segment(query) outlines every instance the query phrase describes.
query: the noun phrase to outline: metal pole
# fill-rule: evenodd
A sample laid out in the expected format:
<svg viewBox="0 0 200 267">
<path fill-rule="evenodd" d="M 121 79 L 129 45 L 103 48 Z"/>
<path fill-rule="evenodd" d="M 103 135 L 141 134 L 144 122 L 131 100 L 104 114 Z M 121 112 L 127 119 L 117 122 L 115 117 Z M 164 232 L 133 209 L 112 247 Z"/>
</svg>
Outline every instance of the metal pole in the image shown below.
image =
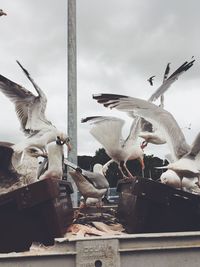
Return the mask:
<svg viewBox="0 0 200 267">
<path fill-rule="evenodd" d="M 68 155 L 68 159 L 75 164 L 77 164 L 77 79 L 76 56 L 76 0 L 68 0 L 68 134 L 71 140 L 72 148 Z M 73 199 L 73 205 L 77 207 L 77 189 L 75 185 L 75 184 L 71 178 L 69 178 L 72 183 L 73 189 L 74 189 L 74 193 L 72 197 Z"/>
</svg>

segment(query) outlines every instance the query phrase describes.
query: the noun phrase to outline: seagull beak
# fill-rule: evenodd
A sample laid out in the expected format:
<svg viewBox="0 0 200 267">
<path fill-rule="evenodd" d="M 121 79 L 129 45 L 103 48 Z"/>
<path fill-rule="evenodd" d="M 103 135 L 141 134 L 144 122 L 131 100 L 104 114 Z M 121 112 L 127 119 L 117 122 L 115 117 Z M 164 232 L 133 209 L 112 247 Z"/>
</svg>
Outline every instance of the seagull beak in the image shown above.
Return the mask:
<svg viewBox="0 0 200 267">
<path fill-rule="evenodd" d="M 41 157 L 48 158 L 48 154 L 46 150 L 43 150 L 43 154 L 42 152 Z"/>
</svg>

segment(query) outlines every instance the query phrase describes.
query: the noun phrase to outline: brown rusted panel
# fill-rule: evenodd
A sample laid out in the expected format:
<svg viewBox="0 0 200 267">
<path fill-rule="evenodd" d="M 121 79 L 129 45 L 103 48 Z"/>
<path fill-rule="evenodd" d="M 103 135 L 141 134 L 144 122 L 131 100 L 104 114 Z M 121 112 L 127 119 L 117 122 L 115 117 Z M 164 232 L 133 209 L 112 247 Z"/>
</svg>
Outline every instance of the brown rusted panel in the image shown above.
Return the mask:
<svg viewBox="0 0 200 267">
<path fill-rule="evenodd" d="M 126 180 L 120 182 L 118 186 L 118 191 L 120 192 L 119 203 L 117 214 L 118 219 L 124 226 L 128 233 L 144 233 L 167 232 L 194 231 L 200 231 L 200 196 L 179 190 L 152 180 L 138 177 L 136 181 Z"/>
<path fill-rule="evenodd" d="M 73 209 L 70 195 L 72 190 L 68 182 L 49 178 L 51 179 L 42 180 L 0 196 L 0 252 L 24 251 L 28 249 L 33 242 L 39 242 L 48 245 L 53 245 L 55 237 L 62 237 L 66 231 L 67 226 L 71 225 L 73 218 Z"/>
</svg>

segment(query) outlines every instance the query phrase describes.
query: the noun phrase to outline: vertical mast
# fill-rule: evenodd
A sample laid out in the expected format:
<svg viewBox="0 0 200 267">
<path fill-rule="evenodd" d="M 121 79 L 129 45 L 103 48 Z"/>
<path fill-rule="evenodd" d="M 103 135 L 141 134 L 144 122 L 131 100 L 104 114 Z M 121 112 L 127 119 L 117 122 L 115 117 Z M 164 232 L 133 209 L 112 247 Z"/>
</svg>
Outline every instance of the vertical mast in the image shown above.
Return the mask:
<svg viewBox="0 0 200 267">
<path fill-rule="evenodd" d="M 74 162 L 72 163 L 77 164 L 77 79 L 76 56 L 76 0 L 68 0 L 68 56 L 68 134 L 70 138 L 72 146 L 72 150 L 69 152 L 68 157 L 69 161 Z M 76 207 L 77 203 L 77 193 L 76 191 L 73 195 L 73 203 Z M 73 181 L 71 180 L 73 187 L 74 190 L 77 190 L 75 185 Z"/>
</svg>

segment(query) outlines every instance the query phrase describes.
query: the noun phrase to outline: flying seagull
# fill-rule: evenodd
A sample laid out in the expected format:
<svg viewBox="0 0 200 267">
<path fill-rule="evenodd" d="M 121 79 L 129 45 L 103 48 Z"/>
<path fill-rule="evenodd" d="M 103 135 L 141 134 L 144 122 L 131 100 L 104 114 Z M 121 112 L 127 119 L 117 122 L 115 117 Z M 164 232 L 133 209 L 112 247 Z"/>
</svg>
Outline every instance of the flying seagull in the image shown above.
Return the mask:
<svg viewBox="0 0 200 267">
<path fill-rule="evenodd" d="M 7 15 L 1 8 L 0 11 L 0 16 L 6 16 Z"/>
<path fill-rule="evenodd" d="M 89 122 L 93 125 L 90 131 L 91 135 L 105 148 L 106 152 L 111 159 L 106 165 L 108 165 L 114 161 L 118 164 L 118 167 L 122 174 L 124 178 L 128 177 L 130 178 L 134 178 L 126 166 L 126 162 L 129 160 L 138 159 L 141 164 L 143 170 L 144 168 L 144 160 L 143 162 L 144 153 L 139 143 L 138 144 L 139 123 L 135 123 L 131 126 L 129 134 L 126 139 L 122 139 L 122 129 L 124 124 L 124 120 L 115 117 L 103 116 L 96 116 L 92 117 L 87 117 L 81 120 L 82 123 Z"/>
<path fill-rule="evenodd" d="M 150 84 L 152 87 L 153 85 L 153 80 L 155 76 L 156 75 L 152 76 L 147 80 Z"/>
<path fill-rule="evenodd" d="M 35 146 L 40 149 L 45 149 L 46 145 L 52 141 L 56 141 L 58 136 L 62 142 L 65 142 L 69 150 L 71 149 L 69 137 L 64 133 L 60 131 L 47 119 L 45 114 L 47 99 L 44 93 L 31 77 L 27 70 L 17 61 L 17 62 L 22 69 L 26 76 L 30 81 L 35 89 L 38 95 L 36 96 L 28 90 L 14 82 L 1 75 L 0 76 L 0 91 L 11 100 L 14 104 L 16 113 L 21 125 L 21 129 L 27 137 L 21 142 L 17 144 L 13 147 L 16 152 L 21 153 L 25 150 Z"/>
<path fill-rule="evenodd" d="M 198 177 L 199 183 L 200 185 L 200 164 L 199 160 L 200 144 L 200 133 L 199 133 L 190 147 L 187 143 L 185 137 L 178 124 L 172 115 L 172 114 L 161 108 L 147 101 L 140 99 L 121 95 L 109 94 L 101 94 L 97 95 L 94 95 L 93 98 L 106 107 L 115 108 L 121 111 L 126 112 L 132 111 L 137 116 L 144 118 L 161 130 L 162 133 L 168 144 L 173 160 L 173 162 L 166 166 L 158 168 L 166 168 L 175 171 L 181 180 L 182 181 L 183 177 L 191 178 Z"/>
</svg>

